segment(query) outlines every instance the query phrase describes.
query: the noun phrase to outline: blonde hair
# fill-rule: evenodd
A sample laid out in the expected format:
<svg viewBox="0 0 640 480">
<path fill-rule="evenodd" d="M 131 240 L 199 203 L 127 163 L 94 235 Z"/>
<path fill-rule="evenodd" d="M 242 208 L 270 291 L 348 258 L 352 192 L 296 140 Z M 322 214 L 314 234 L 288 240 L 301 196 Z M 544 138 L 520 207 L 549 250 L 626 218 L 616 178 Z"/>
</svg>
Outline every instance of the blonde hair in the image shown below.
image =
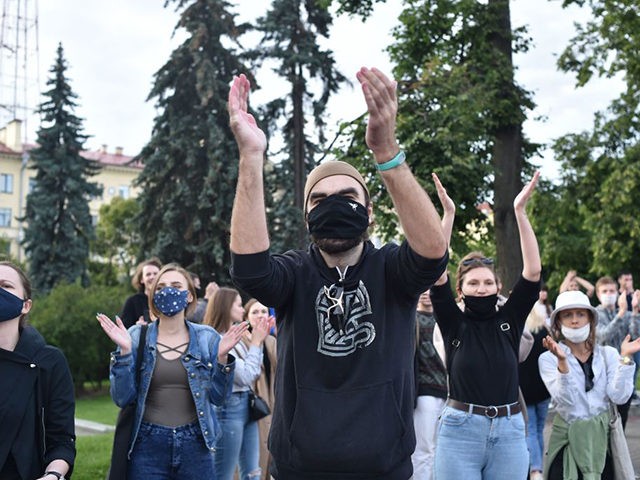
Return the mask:
<svg viewBox="0 0 640 480">
<path fill-rule="evenodd" d="M 525 329 L 529 330 L 533 334 L 537 333 L 543 328 L 547 329 L 546 323 L 546 319 L 540 314 L 538 310 L 534 307 L 530 312 L 526 320 L 525 325 Z"/>
</svg>

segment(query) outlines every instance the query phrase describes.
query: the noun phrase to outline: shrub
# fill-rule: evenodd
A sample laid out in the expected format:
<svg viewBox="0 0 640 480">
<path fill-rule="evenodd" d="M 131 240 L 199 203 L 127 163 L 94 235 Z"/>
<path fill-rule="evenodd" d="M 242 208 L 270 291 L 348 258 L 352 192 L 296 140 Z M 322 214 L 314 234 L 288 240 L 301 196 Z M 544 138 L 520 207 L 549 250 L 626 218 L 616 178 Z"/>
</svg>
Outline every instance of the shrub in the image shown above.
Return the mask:
<svg viewBox="0 0 640 480">
<path fill-rule="evenodd" d="M 128 293 L 124 287 L 109 287 L 101 286 L 83 287 L 77 283 L 74 284 L 61 284 L 53 288 L 47 296 L 34 299 L 29 322 L 39 330 L 47 342 L 60 348 L 68 360 L 76 391 L 81 393 L 85 382 L 96 383 L 108 378 L 109 354 L 114 348 L 113 342 L 105 335 L 96 319 L 96 312 L 102 312 L 114 318 L 115 314 L 119 312 Z"/>
</svg>

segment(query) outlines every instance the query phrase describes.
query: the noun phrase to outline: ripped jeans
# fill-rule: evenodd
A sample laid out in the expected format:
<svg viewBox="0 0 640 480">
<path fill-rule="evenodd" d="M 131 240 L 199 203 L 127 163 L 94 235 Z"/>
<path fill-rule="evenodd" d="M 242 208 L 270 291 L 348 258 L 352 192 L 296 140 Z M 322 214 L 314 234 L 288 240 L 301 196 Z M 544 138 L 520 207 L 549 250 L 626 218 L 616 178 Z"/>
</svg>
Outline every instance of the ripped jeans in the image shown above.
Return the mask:
<svg viewBox="0 0 640 480">
<path fill-rule="evenodd" d="M 259 464 L 259 433 L 257 421 L 249 421 L 249 393 L 245 392 L 233 392 L 222 407 L 215 407 L 216 415 L 221 427 L 222 435 L 218 440 L 214 456 L 217 480 L 232 480 L 237 465 L 239 469 L 239 480 L 259 480 L 261 476 L 261 470 Z"/>
</svg>

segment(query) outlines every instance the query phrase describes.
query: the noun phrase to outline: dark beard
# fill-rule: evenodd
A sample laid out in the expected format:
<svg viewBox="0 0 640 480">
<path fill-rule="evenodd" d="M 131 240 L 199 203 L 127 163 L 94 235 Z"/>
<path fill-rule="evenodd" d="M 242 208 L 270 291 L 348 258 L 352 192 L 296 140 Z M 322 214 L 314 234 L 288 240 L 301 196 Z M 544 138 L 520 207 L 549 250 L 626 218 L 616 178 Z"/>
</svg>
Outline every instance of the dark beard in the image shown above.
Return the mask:
<svg viewBox="0 0 640 480">
<path fill-rule="evenodd" d="M 337 254 L 345 252 L 354 248 L 367 239 L 368 236 L 366 232 L 364 234 L 358 237 L 349 239 L 337 239 L 323 238 L 319 239 L 311 235 L 311 241 L 321 250 L 328 254 Z"/>
</svg>

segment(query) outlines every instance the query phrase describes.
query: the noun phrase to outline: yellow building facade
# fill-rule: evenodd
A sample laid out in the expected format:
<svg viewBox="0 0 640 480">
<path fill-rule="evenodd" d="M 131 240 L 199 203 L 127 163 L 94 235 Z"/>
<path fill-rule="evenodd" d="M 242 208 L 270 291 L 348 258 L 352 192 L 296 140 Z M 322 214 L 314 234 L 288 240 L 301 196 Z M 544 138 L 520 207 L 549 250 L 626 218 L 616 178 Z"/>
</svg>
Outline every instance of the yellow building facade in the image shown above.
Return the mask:
<svg viewBox="0 0 640 480">
<path fill-rule="evenodd" d="M 20 245 L 26 223 L 18 221 L 25 213 L 27 196 L 35 181 L 36 174 L 29 159 L 29 151 L 35 146 L 22 144 L 21 121 L 15 120 L 0 129 L 0 239 L 6 240 L 9 246 L 9 251 L 0 252 L 4 254 L 9 253 L 20 261 L 24 261 L 24 250 Z M 139 190 L 132 184 L 142 169 L 142 165 L 134 161 L 133 157 L 124 155 L 121 148 L 116 148 L 115 152 L 109 153 L 104 145 L 99 151 L 83 151 L 82 156 L 98 163 L 102 168 L 98 174 L 90 178 L 90 182 L 97 182 L 103 189 L 102 195 L 91 200 L 89 205 L 94 224 L 96 224 L 100 207 L 111 202 L 114 197 L 130 198 L 137 196 Z"/>
</svg>

